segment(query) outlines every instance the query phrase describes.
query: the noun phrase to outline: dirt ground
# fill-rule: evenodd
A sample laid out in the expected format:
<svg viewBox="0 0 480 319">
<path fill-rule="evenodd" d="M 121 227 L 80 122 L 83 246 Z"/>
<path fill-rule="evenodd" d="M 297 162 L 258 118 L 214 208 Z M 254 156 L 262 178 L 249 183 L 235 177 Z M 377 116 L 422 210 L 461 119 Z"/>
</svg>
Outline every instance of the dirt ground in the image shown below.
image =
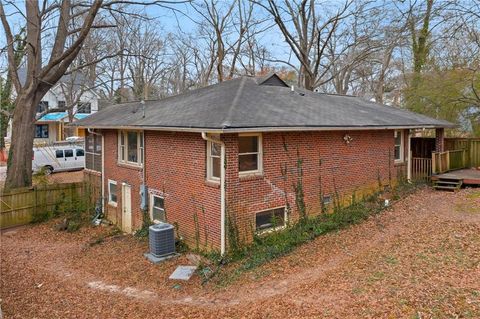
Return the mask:
<svg viewBox="0 0 480 319">
<path fill-rule="evenodd" d="M 50 184 L 51 183 L 70 183 L 79 182 L 83 181 L 84 175 L 84 174 L 83 170 L 76 170 L 78 171 L 73 171 L 63 172 L 53 173 L 47 177 Z"/>
<path fill-rule="evenodd" d="M 53 173 L 50 175 L 45 177 L 48 183 L 70 183 L 79 182 L 83 181 L 84 175 L 83 170 L 78 170 L 76 171 L 72 171 Z M 0 166 L 0 189 L 3 188 L 3 185 L 6 178 L 6 173 L 7 169 L 6 165 Z M 34 184 L 38 182 L 35 178 L 33 180 Z"/>
<path fill-rule="evenodd" d="M 157 265 L 150 264 L 142 255 L 147 249 L 147 243 L 128 236 L 115 236 L 95 245 L 90 245 L 98 236 L 112 230 L 105 228 L 86 228 L 72 234 L 54 231 L 51 223 L 32 226 L 5 232 L 1 236 L 1 305 L 5 318 L 455 318 L 480 318 L 480 189 L 467 189 L 456 193 L 440 192 L 424 189 L 395 204 L 385 212 L 350 228 L 323 236 L 300 247 L 292 254 L 244 274 L 238 279 L 222 287 L 209 284 L 202 286 L 196 274 L 189 282 L 170 281 L 168 277 L 178 265 L 191 264 L 185 256 Z"/>
</svg>

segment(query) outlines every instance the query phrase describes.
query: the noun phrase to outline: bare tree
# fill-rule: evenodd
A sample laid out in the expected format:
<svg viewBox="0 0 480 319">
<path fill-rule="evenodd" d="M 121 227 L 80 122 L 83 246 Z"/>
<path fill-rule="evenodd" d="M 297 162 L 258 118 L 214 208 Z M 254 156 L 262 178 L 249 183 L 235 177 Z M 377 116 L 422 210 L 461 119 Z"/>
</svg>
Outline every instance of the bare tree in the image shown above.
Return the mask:
<svg viewBox="0 0 480 319">
<path fill-rule="evenodd" d="M 5 80 L 0 76 L 0 152 L 5 148 L 5 137 L 14 106 L 12 99 L 13 88 L 12 87 L 12 80 L 10 75 L 7 71 L 7 74 Z M 25 38 L 24 29 L 22 29 L 19 34 L 15 35 L 14 40 L 14 64 L 15 69 L 18 69 L 23 59 L 25 52 Z"/>
<path fill-rule="evenodd" d="M 130 57 L 127 62 L 128 78 L 134 96 L 138 99 L 149 99 L 154 97 L 153 93 L 155 84 L 160 80 L 167 66 L 166 63 L 165 41 L 160 37 L 160 33 L 150 24 L 143 24 L 139 23 L 133 27 L 128 45 L 129 55 Z"/>
<path fill-rule="evenodd" d="M 330 67 L 329 74 L 332 80 L 332 84 L 334 89 L 337 94 L 347 94 L 354 82 L 358 82 L 358 69 L 372 61 L 374 55 L 381 51 L 382 44 L 377 35 L 377 31 L 376 27 L 377 18 L 369 8 L 366 1 L 352 7 L 352 13 L 349 18 L 344 20 L 342 25 L 338 27 L 332 36 L 332 40 L 327 44 L 327 56 Z"/>
<path fill-rule="evenodd" d="M 222 2 L 211 0 L 203 0 L 199 3 L 192 2 L 192 7 L 203 19 L 200 23 L 209 34 L 212 29 L 214 36 L 217 76 L 218 82 L 222 82 L 224 79 L 224 63 L 226 54 L 225 41 L 225 34 L 227 27 L 232 24 L 232 14 L 235 8 L 236 4 L 238 0 L 234 0 L 229 2 Z"/>
<path fill-rule="evenodd" d="M 330 65 L 323 64 L 327 47 L 331 41 L 334 34 L 341 20 L 348 16 L 348 10 L 352 2 L 351 0 L 345 1 L 335 13 L 331 14 L 324 12 L 321 17 L 317 12 L 317 8 L 322 5 L 313 0 L 278 1 L 272 0 L 268 0 L 266 5 L 260 1 L 254 1 L 264 8 L 272 17 L 285 38 L 286 41 L 300 63 L 299 77 L 300 85 L 309 90 L 311 90 L 331 80 L 323 78 L 329 71 Z"/>
<path fill-rule="evenodd" d="M 131 1 L 112 0 L 108 1 L 98 0 L 91 2 L 65 0 L 58 2 L 49 2 L 45 0 L 40 3 L 36 1 L 25 1 L 25 12 L 17 11 L 20 15 L 24 17 L 26 25 L 26 64 L 27 74 L 25 83 L 21 83 L 15 65 L 14 35 L 9 20 L 9 16 L 5 12 L 3 0 L 0 4 L 0 17 L 6 38 L 9 73 L 16 92 L 15 107 L 12 118 L 12 139 L 9 154 L 9 161 L 7 171 L 6 188 L 22 187 L 31 185 L 32 179 L 32 165 L 31 160 L 33 153 L 34 125 L 37 105 L 48 91 L 65 73 L 78 55 L 83 46 L 85 40 L 92 30 L 112 27 L 112 24 L 104 24 L 96 18 L 100 15 L 116 9 L 116 5 L 130 2 Z M 45 45 L 47 34 L 53 36 L 54 40 L 51 48 Z M 148 1 L 142 5 L 163 5 L 163 1 Z M 72 20 L 81 20 L 81 28 L 76 27 Z M 48 59 L 44 59 L 43 55 L 47 49 L 49 55 Z"/>
</svg>

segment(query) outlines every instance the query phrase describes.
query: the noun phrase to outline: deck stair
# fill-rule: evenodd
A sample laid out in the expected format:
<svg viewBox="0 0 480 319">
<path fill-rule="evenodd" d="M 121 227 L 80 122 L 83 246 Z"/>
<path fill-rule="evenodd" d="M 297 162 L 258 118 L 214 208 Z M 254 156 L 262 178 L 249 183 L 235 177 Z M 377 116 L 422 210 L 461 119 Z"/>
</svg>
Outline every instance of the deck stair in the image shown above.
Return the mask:
<svg viewBox="0 0 480 319">
<path fill-rule="evenodd" d="M 433 188 L 437 190 L 446 190 L 455 191 L 460 189 L 463 183 L 464 182 L 460 179 L 453 179 L 439 178 L 441 179 L 433 180 Z"/>
</svg>

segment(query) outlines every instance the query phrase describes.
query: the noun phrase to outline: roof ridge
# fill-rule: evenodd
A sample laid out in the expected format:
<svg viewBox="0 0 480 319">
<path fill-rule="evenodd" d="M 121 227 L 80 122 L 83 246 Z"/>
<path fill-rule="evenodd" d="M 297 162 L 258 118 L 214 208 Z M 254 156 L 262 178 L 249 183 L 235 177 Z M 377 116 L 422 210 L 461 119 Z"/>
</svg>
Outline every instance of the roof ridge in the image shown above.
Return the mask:
<svg viewBox="0 0 480 319">
<path fill-rule="evenodd" d="M 243 89 L 245 85 L 245 81 L 249 78 L 247 77 L 242 76 L 236 93 L 234 99 L 233 99 L 229 110 L 224 122 L 222 124 L 223 128 L 229 127 L 231 125 L 230 120 L 237 104 L 240 96 L 243 91 Z"/>
</svg>

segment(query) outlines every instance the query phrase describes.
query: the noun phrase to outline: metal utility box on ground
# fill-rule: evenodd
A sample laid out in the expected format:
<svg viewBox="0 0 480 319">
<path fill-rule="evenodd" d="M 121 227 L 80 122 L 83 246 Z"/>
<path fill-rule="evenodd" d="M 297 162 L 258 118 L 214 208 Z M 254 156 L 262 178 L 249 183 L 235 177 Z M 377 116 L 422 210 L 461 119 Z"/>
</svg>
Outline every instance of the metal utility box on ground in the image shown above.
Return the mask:
<svg viewBox="0 0 480 319">
<path fill-rule="evenodd" d="M 173 225 L 165 223 L 159 223 L 149 227 L 149 242 L 150 252 L 153 256 L 157 257 L 161 257 L 176 253 L 175 252 L 175 240 L 174 229 Z"/>
</svg>

